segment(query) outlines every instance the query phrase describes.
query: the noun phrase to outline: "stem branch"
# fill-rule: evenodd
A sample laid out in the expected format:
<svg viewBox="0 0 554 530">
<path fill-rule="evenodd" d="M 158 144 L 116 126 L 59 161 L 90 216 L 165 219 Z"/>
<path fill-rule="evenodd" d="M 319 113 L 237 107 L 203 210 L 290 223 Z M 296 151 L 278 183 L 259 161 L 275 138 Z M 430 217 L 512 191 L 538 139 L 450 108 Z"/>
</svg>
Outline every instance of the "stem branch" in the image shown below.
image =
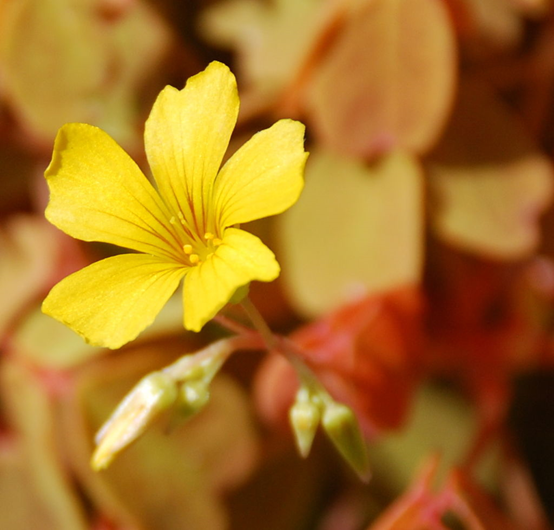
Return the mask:
<svg viewBox="0 0 554 530">
<path fill-rule="evenodd" d="M 302 384 L 315 391 L 326 401 L 333 402 L 331 397 L 320 382 L 317 377 L 304 361 L 300 349 L 290 340 L 284 337 L 276 336 L 271 330 L 261 314 L 249 298 L 245 297 L 241 303 L 244 310 L 263 340 L 268 350 L 272 350 L 277 352 L 284 356 L 291 364 L 297 373 L 299 379 Z"/>
</svg>

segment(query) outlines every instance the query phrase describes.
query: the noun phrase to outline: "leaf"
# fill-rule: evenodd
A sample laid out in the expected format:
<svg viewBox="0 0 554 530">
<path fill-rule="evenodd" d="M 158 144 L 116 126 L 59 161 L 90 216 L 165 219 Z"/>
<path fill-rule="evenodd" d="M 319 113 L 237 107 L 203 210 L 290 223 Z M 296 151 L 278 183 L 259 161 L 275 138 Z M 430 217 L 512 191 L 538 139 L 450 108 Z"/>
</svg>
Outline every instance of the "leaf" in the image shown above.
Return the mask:
<svg viewBox="0 0 554 530">
<path fill-rule="evenodd" d="M 24 528 L 39 528 L 43 530 L 83 530 L 87 528 L 84 512 L 57 447 L 56 419 L 52 397 L 46 390 L 46 382 L 41 380 L 21 363 L 13 359 L 3 358 L 0 373 L 3 412 L 7 413 L 8 427 L 12 430 L 11 434 L 3 433 L 2 448 L 0 452 L 0 527 L 5 530 L 18 530 Z"/>
<path fill-rule="evenodd" d="M 391 154 L 372 166 L 367 166 L 358 160 L 339 156 L 321 150 L 312 153 L 307 168 L 306 187 L 298 203 L 278 219 L 281 239 L 284 282 L 295 308 L 306 315 L 320 315 L 348 301 L 368 293 L 376 292 L 419 281 L 423 249 L 423 195 L 421 171 L 416 161 L 409 156 L 398 152 Z"/>
<path fill-rule="evenodd" d="M 60 241 L 57 232 L 43 219 L 22 215 L 11 217 L 6 221 L 0 234 L 0 291 L 2 295 L 2 303 L 0 307 L 0 338 L 4 336 L 24 308 L 31 302 L 38 299 L 40 295 L 48 286 L 52 276 L 56 274 L 55 270 L 58 263 Z"/>
<path fill-rule="evenodd" d="M 501 512 L 492 499 L 462 471 L 453 471 L 449 479 L 451 492 L 449 496 L 451 505 L 451 510 L 458 516 L 464 527 L 470 530 L 492 529 L 499 530 L 516 530 L 521 527 L 512 523 L 505 514 Z"/>
<path fill-rule="evenodd" d="M 67 369 L 78 365 L 93 357 L 107 354 L 108 350 L 86 344 L 79 335 L 75 334 L 72 330 L 42 312 L 38 306 L 32 310 L 26 312 L 10 339 L 10 350 L 16 355 L 24 358 L 39 366 L 54 369 Z M 157 317 L 155 321 L 141 336 L 137 341 L 150 341 L 159 337 L 182 332 L 182 300 L 178 293 L 171 298 Z"/>
<path fill-rule="evenodd" d="M 512 518 L 520 527 L 532 529 L 536 530 L 549 528 L 548 519 L 537 490 L 538 490 L 531 472 L 527 464 L 514 448 L 510 448 L 505 457 L 501 471 L 501 487 L 506 507 Z"/>
<path fill-rule="evenodd" d="M 357 9 L 353 9 L 326 56 L 315 70 L 313 81 L 307 90 L 306 103 L 315 133 L 326 145 L 347 154 L 369 157 L 399 147 L 412 153 L 423 153 L 431 147 L 441 130 L 448 113 L 453 95 L 456 64 L 455 40 L 448 14 L 441 0 L 377 0 L 360 2 Z"/>
<path fill-rule="evenodd" d="M 444 479 L 446 469 L 458 463 L 464 456 L 472 440 L 476 422 L 473 412 L 467 403 L 461 397 L 450 390 L 427 384 L 421 387 L 412 405 L 412 414 L 403 431 L 396 436 L 390 436 L 373 443 L 371 453 L 375 476 L 387 476 L 387 482 L 394 491 L 401 491 L 416 471 L 417 463 L 430 454 L 439 452 L 444 465 L 436 476 L 440 482 Z M 495 455 L 490 452 L 480 462 L 476 471 L 481 479 L 490 483 L 496 468 Z"/>
<path fill-rule="evenodd" d="M 256 2 L 245 0 L 232 0 L 207 7 L 201 20 L 201 31 L 208 40 L 219 46 L 234 48 L 240 59 L 238 65 L 240 77 L 246 82 L 250 89 L 261 92 L 267 97 L 275 96 L 290 82 L 301 67 L 315 41 L 320 30 L 324 8 L 320 0 L 276 0 L 270 3 Z"/>
<path fill-rule="evenodd" d="M 82 361 L 100 350 L 85 345 L 81 339 L 75 336 L 66 328 L 40 313 L 37 306 L 49 287 L 62 276 L 83 264 L 84 259 L 80 254 L 76 243 L 57 230 L 43 219 L 29 215 L 19 215 L 8 218 L 0 235 L 0 290 L 3 302 L 0 308 L 0 339 L 4 340 L 9 335 L 9 353 L 24 357 L 34 363 L 52 368 L 66 368 Z"/>
<path fill-rule="evenodd" d="M 20 0 L 15 2 L 5 2 L 0 13 L 0 65 L 7 97 L 22 121 L 37 135 L 50 141 L 59 127 L 67 122 L 82 122 L 93 123 L 105 129 L 124 143 L 133 139 L 136 89 L 155 65 L 167 47 L 169 40 L 167 30 L 144 2 L 133 1 L 115 18 L 103 13 L 99 0 Z"/>
<path fill-rule="evenodd" d="M 437 501 L 432 491 L 432 484 L 439 466 L 439 459 L 435 456 L 429 456 L 413 478 L 408 489 L 399 497 L 369 526 L 366 530 L 401 530 L 405 529 L 418 530 L 447 530 L 440 523 L 441 512 L 436 509 Z"/>
<path fill-rule="evenodd" d="M 478 57 L 485 56 L 507 49 L 513 48 L 520 43 L 524 30 L 524 19 L 517 13 L 514 5 L 517 0 L 446 0 L 450 7 L 455 13 L 463 14 L 462 38 L 465 48 Z"/>
<path fill-rule="evenodd" d="M 539 18 L 547 13 L 549 0 L 445 0 L 459 27 L 464 48 L 478 58 L 515 49 L 520 44 L 525 36 L 527 17 Z"/>
<path fill-rule="evenodd" d="M 16 330 L 10 345 L 14 353 L 41 366 L 56 369 L 66 369 L 79 364 L 94 356 L 107 353 L 106 350 L 86 344 L 80 336 L 76 334 L 69 328 L 45 314 L 38 307 L 32 311 L 26 314 L 20 325 Z"/>
<path fill-rule="evenodd" d="M 547 13 L 550 6 L 549 0 L 512 0 L 512 2 L 516 8 L 525 14 L 528 14 L 532 16 L 543 15 Z"/>
<path fill-rule="evenodd" d="M 444 138 L 433 155 L 429 164 L 431 189 L 436 199 L 436 206 L 432 211 L 432 225 L 439 238 L 466 251 L 485 257 L 504 260 L 522 259 L 531 254 L 537 247 L 540 237 L 538 221 L 541 214 L 551 202 L 553 190 L 552 167 L 548 159 L 538 151 L 512 114 L 494 96 L 486 86 L 472 82 L 463 85 L 458 104 Z"/>
</svg>

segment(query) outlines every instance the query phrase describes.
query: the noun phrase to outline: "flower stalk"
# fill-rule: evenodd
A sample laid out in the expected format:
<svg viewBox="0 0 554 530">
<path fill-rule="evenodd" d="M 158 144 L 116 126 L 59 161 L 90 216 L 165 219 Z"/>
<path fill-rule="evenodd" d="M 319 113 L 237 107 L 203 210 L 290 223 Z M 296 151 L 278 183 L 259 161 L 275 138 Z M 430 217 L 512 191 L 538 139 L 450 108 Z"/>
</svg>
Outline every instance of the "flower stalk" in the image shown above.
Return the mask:
<svg viewBox="0 0 554 530">
<path fill-rule="evenodd" d="M 263 317 L 247 296 L 241 303 L 246 313 L 264 341 L 267 348 L 280 353 L 287 358 L 295 370 L 300 383 L 294 404 L 289 411 L 289 417 L 297 448 L 302 457 L 308 457 L 320 421 L 327 435 L 340 454 L 365 483 L 370 477 L 369 461 L 366 447 L 357 418 L 351 409 L 345 404 L 336 402 L 323 386 L 317 377 L 301 358 L 294 344 L 283 337 L 275 336 Z"/>
</svg>

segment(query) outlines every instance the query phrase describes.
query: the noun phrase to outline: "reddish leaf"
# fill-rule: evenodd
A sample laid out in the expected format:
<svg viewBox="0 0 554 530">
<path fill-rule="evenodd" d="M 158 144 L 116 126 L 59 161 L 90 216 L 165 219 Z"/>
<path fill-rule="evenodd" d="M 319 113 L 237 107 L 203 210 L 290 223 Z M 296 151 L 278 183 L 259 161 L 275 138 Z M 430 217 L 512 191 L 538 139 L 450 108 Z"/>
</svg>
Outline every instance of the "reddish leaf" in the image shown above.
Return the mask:
<svg viewBox="0 0 554 530">
<path fill-rule="evenodd" d="M 396 147 L 415 153 L 425 152 L 435 141 L 445 121 L 453 95 L 456 63 L 454 37 L 449 17 L 441 0 L 376 0 L 360 2 L 351 11 L 346 22 L 326 56 L 315 70 L 313 81 L 307 92 L 306 101 L 316 134 L 329 146 L 344 153 L 368 157 Z"/>
<path fill-rule="evenodd" d="M 479 486 L 475 484 L 462 471 L 456 471 L 452 473 L 449 486 L 446 488 L 452 492 L 448 496 L 450 510 L 456 514 L 462 522 L 467 530 L 517 530 L 517 528 L 499 508 L 495 504 L 492 500 Z"/>
<path fill-rule="evenodd" d="M 304 353 L 305 360 L 328 390 L 338 400 L 344 402 L 353 408 L 367 434 L 373 434 L 377 431 L 395 429 L 402 425 L 412 398 L 414 387 L 419 378 L 419 322 L 421 303 L 417 291 L 408 288 L 380 296 L 370 297 L 343 307 L 327 316 L 298 330 L 290 337 Z M 297 383 L 291 368 L 279 357 L 269 358 L 258 377 L 257 390 L 258 401 L 265 416 L 274 421 L 284 423 L 288 409 L 292 402 Z"/>
</svg>

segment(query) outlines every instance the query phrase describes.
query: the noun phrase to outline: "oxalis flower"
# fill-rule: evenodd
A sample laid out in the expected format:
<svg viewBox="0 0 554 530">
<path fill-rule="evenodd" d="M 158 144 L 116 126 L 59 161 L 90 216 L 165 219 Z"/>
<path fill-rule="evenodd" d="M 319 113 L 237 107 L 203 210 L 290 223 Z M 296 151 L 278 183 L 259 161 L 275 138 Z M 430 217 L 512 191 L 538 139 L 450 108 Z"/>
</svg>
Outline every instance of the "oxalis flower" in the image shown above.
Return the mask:
<svg viewBox="0 0 554 530">
<path fill-rule="evenodd" d="M 189 79 L 183 91 L 167 86 L 158 96 L 145 127 L 145 150 L 157 188 L 153 187 L 134 162 L 110 136 L 98 128 L 84 124 L 66 124 L 58 133 L 51 162 L 45 173 L 50 190 L 50 201 L 45 214 L 49 221 L 71 236 L 83 240 L 110 243 L 136 251 L 101 260 L 66 278 L 53 288 L 43 303 L 43 311 L 69 326 L 90 343 L 116 349 L 133 339 L 150 324 L 183 279 L 184 327 L 197 332 L 229 301 L 237 289 L 255 280 L 272 282 L 281 271 L 273 253 L 255 236 L 238 228 L 238 224 L 280 213 L 295 203 L 303 186 L 303 170 L 307 156 L 303 147 L 304 125 L 292 120 L 280 120 L 270 128 L 256 134 L 219 169 L 237 118 L 239 103 L 235 78 L 225 65 L 214 61 L 204 71 Z"/>
</svg>

